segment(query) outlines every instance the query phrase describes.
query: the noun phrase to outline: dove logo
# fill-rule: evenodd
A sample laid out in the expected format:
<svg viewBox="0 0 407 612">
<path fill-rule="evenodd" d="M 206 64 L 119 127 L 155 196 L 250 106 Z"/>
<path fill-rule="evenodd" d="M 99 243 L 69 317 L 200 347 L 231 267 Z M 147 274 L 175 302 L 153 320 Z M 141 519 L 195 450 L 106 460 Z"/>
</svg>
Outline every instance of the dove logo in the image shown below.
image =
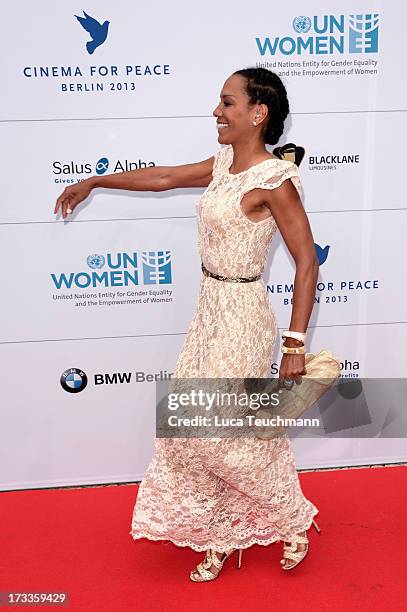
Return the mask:
<svg viewBox="0 0 407 612">
<path fill-rule="evenodd" d="M 331 246 L 327 245 L 323 248 L 319 245 L 316 243 L 314 243 L 317 256 L 319 263 L 319 265 L 322 265 L 326 261 L 330 247 Z"/>
<path fill-rule="evenodd" d="M 83 10 L 84 17 L 74 15 L 84 29 L 90 34 L 91 40 L 86 43 L 86 48 L 89 54 L 93 54 L 97 47 L 103 44 L 106 40 L 108 33 L 109 21 L 104 21 L 103 24 L 99 22 L 84 11 Z"/>
</svg>

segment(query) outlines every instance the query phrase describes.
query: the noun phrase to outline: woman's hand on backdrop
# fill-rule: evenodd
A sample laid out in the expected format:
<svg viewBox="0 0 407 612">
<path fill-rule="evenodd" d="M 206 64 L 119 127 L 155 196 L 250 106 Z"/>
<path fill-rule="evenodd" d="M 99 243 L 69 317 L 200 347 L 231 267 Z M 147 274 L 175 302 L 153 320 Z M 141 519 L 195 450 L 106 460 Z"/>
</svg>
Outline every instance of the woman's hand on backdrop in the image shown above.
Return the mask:
<svg viewBox="0 0 407 612">
<path fill-rule="evenodd" d="M 76 184 L 66 187 L 57 200 L 54 210 L 54 214 L 57 214 L 59 209 L 61 209 L 62 217 L 64 219 L 84 200 L 88 197 L 92 190 L 93 186 L 91 180 L 87 179 Z"/>
</svg>

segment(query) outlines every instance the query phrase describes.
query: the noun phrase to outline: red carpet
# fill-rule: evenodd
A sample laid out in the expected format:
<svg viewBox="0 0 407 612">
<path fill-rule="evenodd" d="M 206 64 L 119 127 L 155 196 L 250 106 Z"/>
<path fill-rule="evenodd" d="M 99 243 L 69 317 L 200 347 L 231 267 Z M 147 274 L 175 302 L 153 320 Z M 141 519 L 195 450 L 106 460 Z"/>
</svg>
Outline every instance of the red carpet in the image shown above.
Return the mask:
<svg viewBox="0 0 407 612">
<path fill-rule="evenodd" d="M 280 569 L 281 543 L 266 547 L 255 546 L 244 552 L 242 570 L 236 570 L 234 557 L 227 561 L 220 577 L 211 583 L 196 584 L 189 581 L 188 573 L 204 555 L 171 544 L 141 540 L 134 542 L 128 533 L 137 486 L 130 485 L 76 489 L 42 490 L 0 493 L 0 591 L 70 592 L 70 604 L 64 609 L 92 612 L 137 610 L 186 611 L 230 610 L 311 611 L 405 611 L 407 590 L 406 577 L 407 551 L 406 466 L 390 467 L 315 472 L 299 474 L 303 490 L 319 509 L 317 520 L 322 532 L 319 536 L 313 528 L 309 533 L 310 553 L 306 560 L 292 572 L 285 573 Z"/>
</svg>

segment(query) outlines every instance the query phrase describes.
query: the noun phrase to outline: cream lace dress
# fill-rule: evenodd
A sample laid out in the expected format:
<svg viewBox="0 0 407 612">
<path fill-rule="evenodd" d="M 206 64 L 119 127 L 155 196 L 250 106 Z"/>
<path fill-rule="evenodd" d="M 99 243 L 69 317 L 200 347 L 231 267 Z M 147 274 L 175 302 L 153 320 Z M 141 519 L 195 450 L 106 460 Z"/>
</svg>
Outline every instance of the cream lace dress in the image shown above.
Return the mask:
<svg viewBox="0 0 407 612">
<path fill-rule="evenodd" d="M 289 541 L 290 537 L 309 528 L 318 510 L 302 493 L 289 438 L 284 436 L 270 440 L 261 440 L 257 438 L 156 438 L 154 455 L 139 489 L 130 533 L 134 539 L 168 540 L 179 546 L 187 546 L 202 552 L 210 547 L 221 552 L 232 548 L 247 548 L 254 544 L 266 545 L 279 540 Z M 263 280 L 246 283 L 229 283 L 202 275 L 198 303 L 174 372 L 174 377 L 268 377 L 278 330 L 274 313 L 270 305 Z M 297 165 L 285 160 L 270 158 L 234 176 L 228 172 L 234 158 L 231 145 L 221 149 L 215 156 L 212 181 L 197 204 L 197 218 L 201 259 L 208 270 L 226 277 L 253 277 L 263 272 L 271 241 L 278 227 L 272 217 L 254 223 L 244 214 L 240 203 L 244 194 L 256 188 L 274 189 L 290 178 L 301 196 L 301 188 Z"/>
</svg>

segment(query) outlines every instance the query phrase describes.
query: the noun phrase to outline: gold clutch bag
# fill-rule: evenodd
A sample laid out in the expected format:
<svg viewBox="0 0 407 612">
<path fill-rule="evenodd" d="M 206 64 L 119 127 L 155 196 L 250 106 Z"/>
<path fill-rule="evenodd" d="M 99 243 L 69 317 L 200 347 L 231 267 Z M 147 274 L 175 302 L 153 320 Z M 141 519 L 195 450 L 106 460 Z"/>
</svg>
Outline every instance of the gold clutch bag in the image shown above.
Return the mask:
<svg viewBox="0 0 407 612">
<path fill-rule="evenodd" d="M 284 388 L 280 390 L 278 379 L 273 379 L 264 391 L 274 393 L 278 391 L 279 401 L 278 406 L 266 406 L 255 411 L 256 420 L 262 421 L 254 424 L 255 435 L 262 439 L 267 439 L 277 437 L 284 431 L 285 426 L 269 425 L 270 418 L 279 416 L 285 419 L 298 419 L 303 413 L 314 405 L 333 385 L 340 375 L 340 362 L 329 350 L 321 350 L 318 354 L 306 353 L 305 358 L 305 364 L 306 374 L 302 376 L 301 384 L 296 384 L 289 390 Z"/>
</svg>

